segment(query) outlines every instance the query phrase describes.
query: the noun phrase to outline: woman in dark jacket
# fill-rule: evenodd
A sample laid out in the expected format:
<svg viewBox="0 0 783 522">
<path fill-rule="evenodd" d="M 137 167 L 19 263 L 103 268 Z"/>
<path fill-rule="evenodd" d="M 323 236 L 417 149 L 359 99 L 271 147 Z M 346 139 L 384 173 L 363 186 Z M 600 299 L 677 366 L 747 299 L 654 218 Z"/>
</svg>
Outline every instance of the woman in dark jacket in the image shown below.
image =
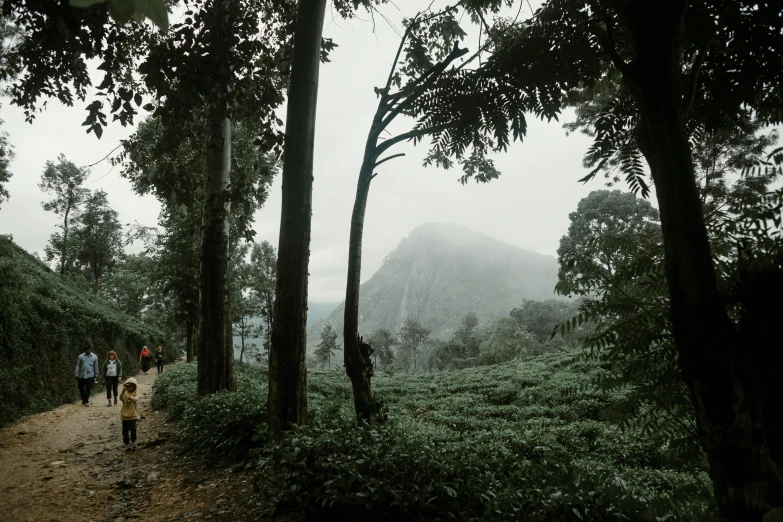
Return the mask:
<svg viewBox="0 0 783 522">
<path fill-rule="evenodd" d="M 164 358 L 162 346 L 158 346 L 157 349 L 155 356 L 157 367 L 158 374 L 162 373 L 163 372 L 163 368 Z"/>
<path fill-rule="evenodd" d="M 142 364 L 142 370 L 145 375 L 149 371 L 152 358 L 151 352 L 149 350 L 145 345 L 141 352 L 140 356 L 140 360 Z"/>
</svg>

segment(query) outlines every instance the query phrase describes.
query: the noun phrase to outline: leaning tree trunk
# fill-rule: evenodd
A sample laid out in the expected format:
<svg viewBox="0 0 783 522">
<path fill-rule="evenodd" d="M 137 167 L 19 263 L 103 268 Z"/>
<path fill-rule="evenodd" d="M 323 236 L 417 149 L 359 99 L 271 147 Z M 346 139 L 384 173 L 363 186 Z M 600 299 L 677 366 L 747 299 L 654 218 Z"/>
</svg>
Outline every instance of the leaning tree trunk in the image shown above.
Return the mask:
<svg viewBox="0 0 783 522">
<path fill-rule="evenodd" d="M 231 331 L 229 269 L 229 219 L 230 207 L 229 194 L 231 155 L 231 122 L 227 114 L 227 103 L 223 101 L 210 110 L 208 128 L 207 165 L 204 187 L 205 200 L 202 221 L 201 268 L 200 279 L 198 370 L 198 395 L 202 396 L 222 390 L 236 391 L 233 363 L 233 339 Z"/>
<path fill-rule="evenodd" d="M 635 57 L 623 72 L 638 102 L 640 117 L 637 129 L 637 142 L 650 166 L 658 199 L 664 243 L 665 267 L 671 305 L 671 318 L 681 371 L 695 409 L 700 440 L 708 459 L 711 477 L 720 513 L 728 521 L 760 522 L 764 514 L 774 506 L 781 506 L 780 441 L 769 435 L 779 436 L 779 402 L 766 431 L 762 398 L 753 383 L 764 375 L 764 359 L 753 357 L 758 348 L 743 341 L 731 320 L 720 296 L 695 176 L 688 138 L 681 85 L 680 43 L 685 7 L 683 2 L 670 0 L 664 3 L 648 1 L 621 13 L 634 41 Z M 768 339 L 755 341 L 769 346 Z"/>
<path fill-rule="evenodd" d="M 308 276 L 312 203 L 313 165 L 314 140 L 322 34 L 326 4 L 326 0 L 300 0 L 298 5 L 285 132 L 282 179 L 282 205 L 278 255 L 276 290 L 269 362 L 268 424 L 270 441 L 279 439 L 290 424 L 304 425 L 307 421 L 306 371 L 306 327 Z"/>
<path fill-rule="evenodd" d="M 374 147 L 374 140 L 371 133 L 372 143 L 368 143 L 368 149 L 360 172 L 352 215 L 349 240 L 348 271 L 344 312 L 344 361 L 346 372 L 352 383 L 355 410 L 358 420 L 371 422 L 375 407 L 371 391 L 371 380 L 373 368 L 369 346 L 363 343 L 358 333 L 358 324 L 363 228 L 367 202 L 375 159 L 369 149 Z"/>
<path fill-rule="evenodd" d="M 344 316 L 344 361 L 346 372 L 352 383 L 355 409 L 358 420 L 371 422 L 376 408 L 371 391 L 371 378 L 373 374 L 372 347 L 363 341 L 358 332 L 358 322 L 363 228 L 368 195 L 375 168 L 380 164 L 405 154 L 394 154 L 379 160 L 381 155 L 397 143 L 425 136 L 433 132 L 435 128 L 419 128 L 390 138 L 379 145 L 378 141 L 381 134 L 393 120 L 411 106 L 439 77 L 453 61 L 466 53 L 468 49 L 459 49 L 456 40 L 452 52 L 409 84 L 414 87 L 404 93 L 390 94 L 397 64 L 405 43 L 415 25 L 415 20 L 407 28 L 402 38 L 385 86 L 380 92 L 380 100 L 366 141 L 364 157 L 360 171 L 352 217 L 349 244 L 348 270 Z"/>
</svg>

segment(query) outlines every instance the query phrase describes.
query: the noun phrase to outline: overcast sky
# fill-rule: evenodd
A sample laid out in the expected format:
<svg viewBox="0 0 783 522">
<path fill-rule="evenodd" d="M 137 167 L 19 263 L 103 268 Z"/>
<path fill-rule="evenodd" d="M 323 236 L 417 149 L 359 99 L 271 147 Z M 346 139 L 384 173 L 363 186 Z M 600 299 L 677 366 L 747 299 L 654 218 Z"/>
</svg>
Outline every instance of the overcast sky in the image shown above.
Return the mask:
<svg viewBox="0 0 783 522">
<path fill-rule="evenodd" d="M 379 268 L 384 257 L 417 225 L 427 222 L 453 222 L 484 233 L 511 244 L 545 254 L 555 255 L 559 240 L 568 229 L 568 215 L 589 191 L 603 188 L 602 179 L 585 185 L 576 182 L 585 172 L 580 163 L 591 141 L 586 136 L 566 136 L 561 124 L 530 120 L 525 143 L 515 143 L 508 153 L 494 158 L 503 176 L 488 184 L 458 184 L 459 170 L 445 171 L 421 166 L 426 147 L 398 144 L 392 152 L 406 152 L 406 156 L 383 164 L 372 185 L 365 223 L 362 278 L 364 282 Z M 321 66 L 316 132 L 312 238 L 310 268 L 310 301 L 340 302 L 344 296 L 350 217 L 366 134 L 377 103 L 373 88 L 383 84 L 399 40 L 390 26 L 376 17 L 375 33 L 366 13 L 361 13 L 362 20 L 345 21 L 328 11 L 325 34 L 340 46 L 331 54 L 331 62 Z M 69 109 L 53 101 L 32 125 L 25 123 L 22 111 L 4 101 L 2 109 L 3 129 L 8 132 L 17 156 L 10 166 L 14 175 L 8 186 L 11 196 L 0 211 L 0 233 L 11 233 L 18 244 L 30 251 L 42 251 L 58 220 L 40 207 L 43 196 L 37 186 L 46 160 L 55 160 L 59 152 L 78 165 L 93 164 L 111 151 L 132 129 L 110 124 L 100 141 L 83 130 L 84 103 Z M 152 196 L 138 197 L 118 171 L 105 162 L 93 168 L 87 187 L 106 191 L 122 222 L 156 226 L 160 205 Z M 256 240 L 277 244 L 280 218 L 281 184 L 278 176 L 266 206 L 255 217 Z M 399 14 L 387 4 L 385 13 L 397 23 Z M 476 49 L 475 37 L 465 41 L 468 48 Z M 416 10 L 417 2 L 409 1 L 409 11 Z"/>
</svg>

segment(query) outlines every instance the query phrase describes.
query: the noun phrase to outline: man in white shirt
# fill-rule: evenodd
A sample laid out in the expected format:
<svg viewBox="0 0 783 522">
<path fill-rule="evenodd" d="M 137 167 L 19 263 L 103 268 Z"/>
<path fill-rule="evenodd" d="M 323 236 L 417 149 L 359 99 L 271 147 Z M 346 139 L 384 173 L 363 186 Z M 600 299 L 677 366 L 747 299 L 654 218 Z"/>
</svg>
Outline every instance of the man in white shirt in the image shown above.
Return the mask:
<svg viewBox="0 0 783 522">
<path fill-rule="evenodd" d="M 98 371 L 98 360 L 97 355 L 93 354 L 89 345 L 85 345 L 84 349 L 84 353 L 80 354 L 77 360 L 75 372 L 75 378 L 78 382 L 78 386 L 83 406 L 88 407 L 92 386 L 97 381 Z"/>
</svg>

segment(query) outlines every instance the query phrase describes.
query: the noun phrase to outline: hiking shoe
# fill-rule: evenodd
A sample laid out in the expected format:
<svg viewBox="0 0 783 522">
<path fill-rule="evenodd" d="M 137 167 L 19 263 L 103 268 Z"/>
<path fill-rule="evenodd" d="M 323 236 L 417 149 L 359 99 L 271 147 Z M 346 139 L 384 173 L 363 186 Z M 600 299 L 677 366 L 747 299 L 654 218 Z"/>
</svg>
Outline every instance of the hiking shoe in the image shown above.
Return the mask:
<svg viewBox="0 0 783 522">
<path fill-rule="evenodd" d="M 118 404 L 117 403 L 117 398 L 115 395 L 114 400 L 114 405 Z"/>
<path fill-rule="evenodd" d="M 131 442 L 130 445 L 130 450 L 132 451 L 136 451 L 137 449 L 137 447 L 136 442 Z"/>
<path fill-rule="evenodd" d="M 112 406 L 112 403 L 110 399 L 108 399 L 107 402 L 107 406 Z"/>
</svg>

